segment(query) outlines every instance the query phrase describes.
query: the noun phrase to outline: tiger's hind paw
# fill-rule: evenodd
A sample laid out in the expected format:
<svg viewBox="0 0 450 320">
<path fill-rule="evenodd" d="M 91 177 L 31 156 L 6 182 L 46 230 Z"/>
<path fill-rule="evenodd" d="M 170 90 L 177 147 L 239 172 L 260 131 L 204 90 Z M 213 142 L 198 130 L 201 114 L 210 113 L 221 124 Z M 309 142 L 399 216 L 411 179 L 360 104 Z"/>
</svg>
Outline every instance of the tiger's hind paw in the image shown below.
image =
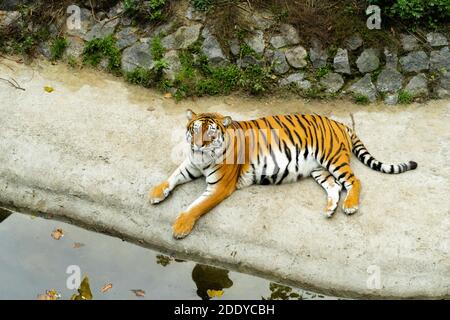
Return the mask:
<svg viewBox="0 0 450 320">
<path fill-rule="evenodd" d="M 358 208 L 359 198 L 359 193 L 351 192 L 354 190 L 350 190 L 350 191 L 343 203 L 343 210 L 345 214 L 350 215 L 351 215 L 357 212 Z"/>
<path fill-rule="evenodd" d="M 344 213 L 348 215 L 351 215 L 357 212 L 358 208 L 357 206 L 351 207 L 346 207 L 344 203 L 343 209 Z"/>
<path fill-rule="evenodd" d="M 337 208 L 338 204 L 339 198 L 336 200 L 331 197 L 328 197 L 328 199 L 327 206 L 325 211 L 326 213 L 326 217 L 328 218 L 332 218 Z"/>
<path fill-rule="evenodd" d="M 334 216 L 335 210 L 326 210 L 326 218 L 332 218 Z"/>
</svg>

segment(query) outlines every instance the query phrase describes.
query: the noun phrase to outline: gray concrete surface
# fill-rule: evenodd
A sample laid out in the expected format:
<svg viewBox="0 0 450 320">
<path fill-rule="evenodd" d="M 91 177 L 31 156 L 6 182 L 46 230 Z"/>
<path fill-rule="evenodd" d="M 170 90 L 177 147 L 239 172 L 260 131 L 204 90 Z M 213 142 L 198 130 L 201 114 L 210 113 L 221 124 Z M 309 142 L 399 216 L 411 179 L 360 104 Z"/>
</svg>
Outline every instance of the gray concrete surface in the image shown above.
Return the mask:
<svg viewBox="0 0 450 320">
<path fill-rule="evenodd" d="M 154 247 L 194 260 L 215 264 L 328 294 L 349 297 L 409 297 L 450 298 L 450 242 L 449 101 L 435 101 L 422 105 L 400 106 L 358 106 L 344 101 L 308 102 L 298 99 L 249 99 L 235 96 L 184 101 L 177 104 L 155 92 L 125 84 L 119 79 L 90 70 L 76 70 L 60 65 L 53 66 L 42 62 L 27 66 L 0 59 L 0 74 L 2 78 L 14 77 L 27 91 L 17 90 L 0 81 L 0 204 L 45 213 Z M 172 239 L 171 224 L 179 213 L 202 192 L 205 183 L 200 180 L 180 187 L 162 204 L 153 207 L 147 203 L 147 191 L 153 185 L 168 176 L 177 164 L 177 155 L 183 140 L 186 107 L 201 111 L 220 111 L 238 119 L 248 119 L 266 114 L 296 112 L 317 112 L 350 124 L 350 112 L 354 115 L 357 133 L 376 157 L 387 162 L 414 160 L 419 163 L 419 169 L 400 175 L 386 175 L 370 170 L 353 157 L 352 164 L 363 186 L 359 213 L 347 217 L 340 211 L 330 220 L 323 218 L 326 199 L 324 191 L 310 179 L 294 184 L 278 186 L 254 186 L 238 191 L 199 221 L 190 236 L 180 241 Z M 49 94 L 42 88 L 51 85 L 56 90 Z"/>
</svg>

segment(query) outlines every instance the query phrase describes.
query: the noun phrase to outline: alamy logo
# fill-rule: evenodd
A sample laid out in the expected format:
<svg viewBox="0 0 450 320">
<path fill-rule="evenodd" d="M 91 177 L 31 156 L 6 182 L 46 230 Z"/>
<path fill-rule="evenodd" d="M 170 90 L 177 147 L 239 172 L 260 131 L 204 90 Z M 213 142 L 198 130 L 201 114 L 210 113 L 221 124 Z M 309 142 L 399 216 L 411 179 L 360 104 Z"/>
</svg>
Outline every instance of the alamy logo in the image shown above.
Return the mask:
<svg viewBox="0 0 450 320">
<path fill-rule="evenodd" d="M 367 267 L 367 272 L 369 275 L 368 279 L 367 277 L 366 285 L 368 289 L 373 290 L 380 290 L 381 288 L 381 274 L 380 267 L 376 265 L 371 265 Z"/>
<path fill-rule="evenodd" d="M 372 30 L 375 29 L 381 29 L 381 10 L 379 6 L 375 5 L 370 5 L 366 10 L 366 15 L 370 15 L 367 20 L 367 25 L 368 29 Z"/>
<path fill-rule="evenodd" d="M 66 272 L 66 273 L 71 275 L 66 279 L 66 287 L 70 290 L 75 290 L 79 288 L 81 283 L 81 268 L 77 265 L 71 265 L 67 267 Z"/>
<path fill-rule="evenodd" d="M 70 5 L 69 7 L 68 5 L 66 12 L 71 15 L 66 20 L 67 29 L 70 30 L 77 30 L 81 29 L 81 10 L 79 6 L 75 5 Z"/>
</svg>

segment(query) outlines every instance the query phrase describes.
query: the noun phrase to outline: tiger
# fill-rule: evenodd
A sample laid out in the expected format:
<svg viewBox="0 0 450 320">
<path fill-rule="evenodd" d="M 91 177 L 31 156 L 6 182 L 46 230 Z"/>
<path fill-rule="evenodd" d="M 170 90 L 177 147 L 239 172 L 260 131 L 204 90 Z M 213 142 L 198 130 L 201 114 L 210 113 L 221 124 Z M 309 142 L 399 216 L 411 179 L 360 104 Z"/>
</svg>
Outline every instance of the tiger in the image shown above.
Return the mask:
<svg viewBox="0 0 450 320">
<path fill-rule="evenodd" d="M 324 216 L 331 218 L 337 210 L 342 188 L 347 192 L 342 207 L 344 214 L 351 215 L 358 211 L 361 183 L 350 167 L 351 152 L 365 165 L 374 170 L 389 174 L 397 174 L 418 168 L 415 161 L 397 164 L 384 164 L 373 157 L 350 127 L 324 116 L 318 115 L 293 114 L 269 116 L 247 121 L 235 121 L 229 116 L 224 116 L 218 113 L 196 113 L 188 108 L 186 113 L 188 121 L 186 131 L 186 139 L 189 145 L 188 155 L 178 168 L 164 181 L 150 190 L 149 195 L 151 204 L 156 204 L 166 199 L 176 186 L 193 180 L 201 176 L 205 176 L 207 185 L 204 193 L 191 204 L 177 218 L 172 227 L 173 238 L 181 239 L 190 234 L 197 220 L 237 190 L 255 184 L 267 185 L 294 182 L 310 176 L 325 190 L 328 198 Z"/>
</svg>

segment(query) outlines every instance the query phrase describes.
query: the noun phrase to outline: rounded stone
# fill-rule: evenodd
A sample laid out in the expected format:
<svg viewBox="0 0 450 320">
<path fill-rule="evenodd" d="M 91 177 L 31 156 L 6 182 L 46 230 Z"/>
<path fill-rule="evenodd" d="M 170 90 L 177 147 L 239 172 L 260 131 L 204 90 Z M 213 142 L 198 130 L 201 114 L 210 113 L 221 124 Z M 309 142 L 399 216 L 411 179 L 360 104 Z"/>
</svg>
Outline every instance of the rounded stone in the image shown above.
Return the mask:
<svg viewBox="0 0 450 320">
<path fill-rule="evenodd" d="M 371 48 L 369 49 L 365 49 L 361 54 L 356 61 L 357 66 L 360 72 L 363 73 L 371 72 L 379 68 L 380 63 L 377 50 Z"/>
<path fill-rule="evenodd" d="M 344 84 L 344 80 L 342 76 L 340 74 L 331 72 L 322 77 L 321 81 L 320 79 L 320 83 L 326 90 L 326 92 L 331 93 L 335 93 L 339 91 L 343 86 Z"/>
<path fill-rule="evenodd" d="M 308 54 L 304 47 L 300 46 L 296 46 L 285 51 L 285 55 L 288 62 L 291 66 L 298 69 L 300 68 L 304 68 L 307 64 L 307 63 L 306 59 Z"/>
<path fill-rule="evenodd" d="M 396 92 L 402 88 L 403 79 L 404 79 L 403 75 L 399 72 L 395 70 L 391 69 L 385 69 L 378 75 L 377 82 L 377 89 L 381 92 Z"/>
</svg>

